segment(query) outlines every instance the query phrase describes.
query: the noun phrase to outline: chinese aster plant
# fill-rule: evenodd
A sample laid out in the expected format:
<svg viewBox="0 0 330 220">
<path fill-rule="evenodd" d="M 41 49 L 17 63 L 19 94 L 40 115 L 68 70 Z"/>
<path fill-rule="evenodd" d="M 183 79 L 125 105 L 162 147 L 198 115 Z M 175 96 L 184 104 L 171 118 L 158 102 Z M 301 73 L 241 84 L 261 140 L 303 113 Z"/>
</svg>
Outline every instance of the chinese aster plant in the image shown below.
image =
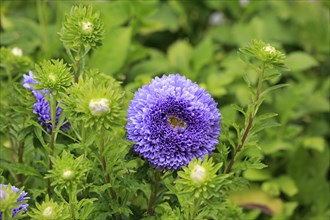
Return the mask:
<svg viewBox="0 0 330 220">
<path fill-rule="evenodd" d="M 160 169 L 177 170 L 183 166 L 187 166 L 193 158 L 202 158 L 207 154 L 211 154 L 218 142 L 218 137 L 220 133 L 220 125 L 221 115 L 217 108 L 217 104 L 205 90 L 185 77 L 178 74 L 171 74 L 160 78 L 156 77 L 150 84 L 143 87 L 136 92 L 134 98 L 130 103 L 128 111 L 127 138 L 131 141 L 135 142 L 134 151 L 150 162 L 152 166 Z"/>
<path fill-rule="evenodd" d="M 34 108 L 33 113 L 38 115 L 39 116 L 38 120 L 42 126 L 46 126 L 46 130 L 49 132 L 51 131 L 52 127 L 51 119 L 50 108 L 48 101 L 47 101 L 45 96 L 48 92 L 48 90 L 42 90 L 42 92 L 39 91 L 33 88 L 32 84 L 38 84 L 40 83 L 35 80 L 35 76 L 32 74 L 31 70 L 28 75 L 24 74 L 23 75 L 24 78 L 23 83 L 23 87 L 27 88 L 27 89 L 31 90 L 36 99 L 36 103 L 34 104 Z M 58 120 L 60 115 L 62 111 L 62 107 L 57 107 L 56 110 L 56 123 L 58 123 Z M 66 123 L 61 126 L 61 130 L 65 131 L 69 129 L 70 127 L 70 123 Z"/>
<path fill-rule="evenodd" d="M 18 213 L 22 211 L 25 212 L 27 211 L 28 204 L 24 202 L 28 199 L 30 198 L 25 196 L 28 194 L 24 191 L 14 186 L 4 184 L 0 184 L 0 206 L 1 204 L 0 211 L 0 220 L 5 219 L 9 217 L 14 217 Z M 5 211 L 9 211 L 12 210 L 11 212 L 11 216 L 5 216 L 9 214 Z"/>
</svg>

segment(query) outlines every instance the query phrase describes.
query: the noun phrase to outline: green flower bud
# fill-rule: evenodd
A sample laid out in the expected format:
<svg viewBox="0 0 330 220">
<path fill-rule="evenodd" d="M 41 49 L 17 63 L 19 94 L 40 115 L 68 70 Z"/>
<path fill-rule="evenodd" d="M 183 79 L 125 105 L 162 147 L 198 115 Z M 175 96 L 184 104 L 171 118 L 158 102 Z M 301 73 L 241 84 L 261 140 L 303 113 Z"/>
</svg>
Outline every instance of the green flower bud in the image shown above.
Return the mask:
<svg viewBox="0 0 330 220">
<path fill-rule="evenodd" d="M 71 217 L 69 213 L 69 210 L 67 206 L 62 204 L 59 204 L 55 202 L 47 196 L 46 195 L 46 200 L 41 204 L 36 203 L 36 208 L 32 208 L 32 210 L 27 214 L 34 220 L 61 220 L 70 219 Z"/>
<path fill-rule="evenodd" d="M 21 48 L 16 47 L 11 50 L 11 51 L 14 56 L 22 57 L 23 56 L 23 52 Z"/>
<path fill-rule="evenodd" d="M 61 31 L 59 33 L 61 40 L 67 48 L 71 49 L 76 52 L 81 49 L 86 51 L 90 48 L 95 48 L 103 44 L 102 43 L 104 29 L 103 24 L 99 18 L 99 13 L 93 13 L 93 9 L 92 6 L 83 6 L 73 6 L 70 13 L 66 15 Z"/>
<path fill-rule="evenodd" d="M 198 198 L 201 194 L 205 199 L 209 195 L 215 193 L 214 185 L 219 185 L 220 177 L 217 173 L 220 168 L 223 164 L 214 164 L 212 159 L 207 156 L 203 159 L 205 160 L 195 158 L 189 163 L 188 167 L 183 167 L 183 171 L 179 171 L 178 174 L 180 178 L 176 180 L 176 185 L 177 183 L 179 189 L 184 189 L 184 192 L 192 192 L 194 197 Z"/>
<path fill-rule="evenodd" d="M 33 67 L 33 63 L 31 59 L 28 57 L 23 55 L 23 52 L 21 48 L 16 47 L 11 49 L 9 48 L 1 47 L 0 50 L 0 66 L 2 67 L 0 70 L 0 75 L 11 74 L 11 75 L 19 73 L 20 74 L 26 72 L 28 72 Z M 5 73 L 1 73 L 4 71 L 5 69 Z"/>
<path fill-rule="evenodd" d="M 65 187 L 71 184 L 75 184 L 78 185 L 83 181 L 86 176 L 86 172 L 90 169 L 88 160 L 82 156 L 76 158 L 71 154 L 64 151 L 61 156 L 62 157 L 51 158 L 51 159 L 53 163 L 53 169 L 48 172 L 50 173 L 46 175 L 46 178 L 53 178 L 52 185 L 59 185 L 64 188 Z"/>
<path fill-rule="evenodd" d="M 36 65 L 35 80 L 39 82 L 40 82 L 40 84 L 36 84 L 33 86 L 37 89 L 46 89 L 50 90 L 55 94 L 59 91 L 63 90 L 66 87 L 70 86 L 73 80 L 73 76 L 70 72 L 70 68 L 68 68 L 66 64 L 63 63 L 63 60 L 46 60 L 48 61 L 43 61 L 40 65 Z"/>
<path fill-rule="evenodd" d="M 266 67 L 273 68 L 282 69 L 286 69 L 284 64 L 285 54 L 275 49 L 274 47 L 259 40 L 253 40 L 251 44 L 249 46 L 245 47 L 239 49 L 240 54 L 241 53 L 243 60 L 250 62 L 258 61 L 266 64 Z"/>
<path fill-rule="evenodd" d="M 67 89 L 68 96 L 64 99 L 64 103 L 66 106 L 65 110 L 69 118 L 74 119 L 71 121 L 82 121 L 85 127 L 95 128 L 99 129 L 102 127 L 108 129 L 118 124 L 118 120 L 122 120 L 123 116 L 122 105 L 124 94 L 120 86 L 120 83 L 114 80 L 113 78 L 101 73 L 97 73 L 97 77 L 91 77 L 87 76 L 84 78 L 80 76 L 78 83 Z"/>
</svg>

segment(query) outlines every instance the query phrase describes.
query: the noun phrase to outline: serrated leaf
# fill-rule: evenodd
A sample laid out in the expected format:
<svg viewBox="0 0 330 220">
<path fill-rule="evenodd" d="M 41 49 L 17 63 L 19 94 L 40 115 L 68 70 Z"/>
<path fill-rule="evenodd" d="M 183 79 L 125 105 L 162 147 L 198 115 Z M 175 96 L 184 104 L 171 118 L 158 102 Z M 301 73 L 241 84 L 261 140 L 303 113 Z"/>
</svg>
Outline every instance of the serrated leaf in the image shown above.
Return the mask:
<svg viewBox="0 0 330 220">
<path fill-rule="evenodd" d="M 3 164 L 7 164 L 5 166 L 9 169 L 13 170 L 16 174 L 23 174 L 27 176 L 33 176 L 41 178 L 43 178 L 43 177 L 40 173 L 40 172 L 36 170 L 32 167 L 25 164 L 15 163 L 8 163 L 4 161 L 0 162 Z"/>
</svg>

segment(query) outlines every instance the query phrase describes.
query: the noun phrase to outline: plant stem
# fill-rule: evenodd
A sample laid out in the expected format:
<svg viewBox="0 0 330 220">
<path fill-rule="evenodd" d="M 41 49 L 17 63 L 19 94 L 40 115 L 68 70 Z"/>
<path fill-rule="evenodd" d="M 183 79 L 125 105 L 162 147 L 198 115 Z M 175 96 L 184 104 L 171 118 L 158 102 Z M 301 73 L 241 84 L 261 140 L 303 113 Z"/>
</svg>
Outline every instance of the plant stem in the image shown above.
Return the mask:
<svg viewBox="0 0 330 220">
<path fill-rule="evenodd" d="M 194 199 L 194 203 L 193 212 L 191 217 L 190 220 L 194 220 L 196 216 L 198 213 L 199 208 L 201 203 L 201 198 L 200 196 L 197 200 L 197 202 L 195 198 Z"/>
<path fill-rule="evenodd" d="M 161 174 L 159 170 L 157 169 L 155 169 L 155 181 L 153 185 L 152 191 L 149 199 L 147 213 L 150 216 L 152 216 L 154 212 L 154 208 L 155 202 L 157 198 L 157 194 L 159 189 L 160 183 L 160 178 Z"/>
<path fill-rule="evenodd" d="M 42 0 L 38 0 L 37 3 L 38 18 L 40 23 L 42 36 L 43 38 L 43 42 L 42 47 L 44 52 L 47 52 L 48 50 L 48 39 L 47 26 L 46 15 L 47 9 L 45 6 L 46 2 Z"/>
<path fill-rule="evenodd" d="M 23 160 L 24 144 L 24 140 L 20 140 L 22 141 L 19 141 L 18 148 L 18 162 L 19 164 L 23 164 Z M 23 182 L 23 174 L 18 174 L 17 177 L 17 181 L 21 183 Z"/>
<path fill-rule="evenodd" d="M 263 63 L 260 68 L 259 76 L 256 91 L 255 96 L 252 103 L 252 111 L 250 111 L 249 116 L 249 118 L 242 137 L 240 142 L 238 146 L 236 148 L 234 155 L 230 161 L 225 173 L 229 173 L 231 171 L 236 159 L 238 154 L 242 149 L 243 148 L 249 133 L 253 124 L 253 121 L 257 113 L 259 105 L 258 103 L 260 96 L 261 91 L 262 89 L 264 74 L 265 68 L 265 64 Z"/>
<path fill-rule="evenodd" d="M 72 185 L 72 183 L 70 183 L 70 187 L 67 188 L 67 193 L 69 196 L 69 203 L 72 219 L 75 220 L 76 218 L 75 214 L 77 199 L 76 193 L 77 191 L 77 187 Z"/>
<path fill-rule="evenodd" d="M 106 183 L 110 183 L 110 176 L 107 167 L 106 159 L 104 155 L 105 140 L 104 139 L 104 128 L 102 128 L 100 134 L 99 152 L 100 156 L 100 160 L 101 160 L 104 173 L 104 178 Z M 117 200 L 117 196 L 115 191 L 111 188 L 113 187 L 109 187 L 107 190 L 107 191 L 109 195 L 113 200 Z M 116 220 L 120 220 L 121 218 L 119 214 L 115 214 L 115 218 Z"/>
<path fill-rule="evenodd" d="M 52 127 L 51 132 L 50 149 L 50 153 L 49 151 L 50 156 L 54 156 L 54 150 L 57 136 L 56 121 L 56 96 L 55 94 L 53 95 L 49 93 L 50 100 L 49 101 L 50 107 L 51 121 Z M 50 197 L 51 195 L 51 182 L 49 178 L 48 180 L 48 193 Z M 49 165 L 48 169 L 51 170 L 52 168 L 52 163 L 50 159 L 49 160 Z"/>
</svg>

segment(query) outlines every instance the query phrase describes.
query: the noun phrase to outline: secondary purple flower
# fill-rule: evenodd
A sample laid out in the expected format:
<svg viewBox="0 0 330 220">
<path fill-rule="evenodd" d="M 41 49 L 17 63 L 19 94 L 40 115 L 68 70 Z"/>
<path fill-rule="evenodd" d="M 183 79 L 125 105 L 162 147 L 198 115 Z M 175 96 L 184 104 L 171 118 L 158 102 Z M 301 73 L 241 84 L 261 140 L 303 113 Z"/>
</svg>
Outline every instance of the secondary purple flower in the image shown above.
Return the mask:
<svg viewBox="0 0 330 220">
<path fill-rule="evenodd" d="M 24 212 L 27 211 L 28 204 L 26 203 L 22 203 L 24 204 L 20 204 L 18 208 L 14 208 L 12 211 L 12 217 L 13 217 L 19 212 L 23 210 Z M 0 200 L 5 200 L 8 195 L 6 195 L 5 188 L 6 190 L 7 186 L 6 184 L 0 184 Z M 30 198 L 28 197 L 24 197 L 28 194 L 24 191 L 23 190 L 20 194 L 19 199 L 18 197 L 17 202 L 21 203 L 28 199 Z M 19 191 L 19 189 L 17 187 L 13 186 L 11 186 L 12 193 L 18 193 Z M 0 211 L 0 220 L 2 220 L 2 214 Z"/>
<path fill-rule="evenodd" d="M 29 75 L 23 74 L 24 79 L 23 80 L 23 87 L 27 88 L 27 89 L 31 90 L 36 99 L 36 103 L 34 104 L 34 108 L 33 113 L 40 115 L 38 119 L 40 123 L 42 126 L 46 126 L 46 131 L 50 132 L 52 128 L 52 125 L 50 121 L 51 120 L 50 107 L 48 102 L 46 101 L 45 96 L 48 92 L 48 90 L 42 90 L 42 92 L 39 91 L 35 89 L 30 85 L 36 84 L 40 84 L 34 79 L 35 77 L 30 70 Z M 62 107 L 57 107 L 56 112 L 56 123 L 58 123 L 58 119 L 62 111 Z M 69 129 L 70 127 L 70 123 L 65 123 L 65 124 L 61 126 L 61 130 L 65 131 Z"/>
<path fill-rule="evenodd" d="M 207 92 L 196 84 L 178 74 L 167 75 L 160 78 L 156 77 L 149 85 L 144 86 L 137 91 L 129 106 L 128 113 L 127 136 L 128 140 L 135 142 L 134 148 L 135 152 L 150 162 L 152 166 L 161 169 L 177 170 L 186 165 L 195 157 L 202 158 L 207 154 L 211 154 L 218 142 L 217 139 L 220 133 L 220 125 L 221 115 L 217 108 L 217 104 Z"/>
</svg>

